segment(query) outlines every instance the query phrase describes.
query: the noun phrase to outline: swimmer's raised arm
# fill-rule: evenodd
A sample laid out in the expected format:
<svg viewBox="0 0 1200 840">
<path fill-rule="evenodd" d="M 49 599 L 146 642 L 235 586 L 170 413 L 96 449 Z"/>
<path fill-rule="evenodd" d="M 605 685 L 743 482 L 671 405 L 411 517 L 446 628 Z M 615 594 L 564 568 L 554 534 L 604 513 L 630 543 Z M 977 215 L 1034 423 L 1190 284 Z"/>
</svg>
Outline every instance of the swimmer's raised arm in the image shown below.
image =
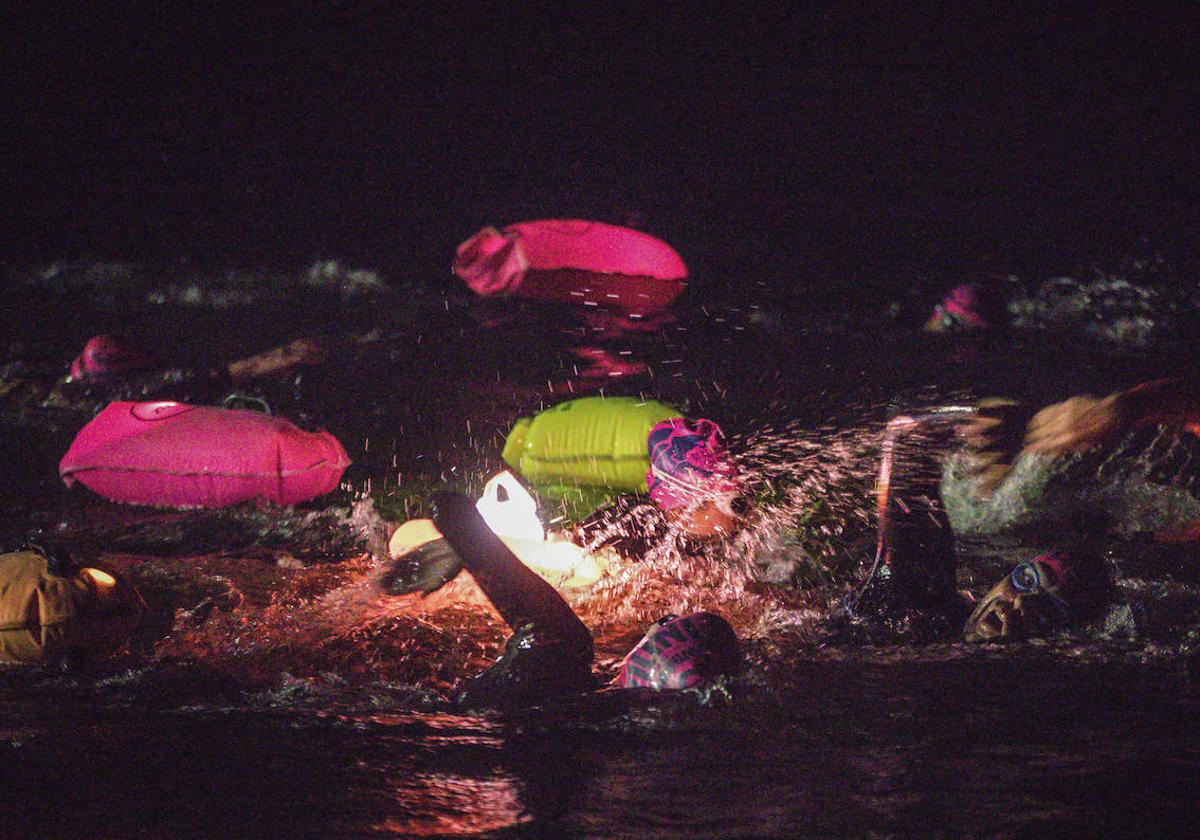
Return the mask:
<svg viewBox="0 0 1200 840">
<path fill-rule="evenodd" d="M 1200 428 L 1200 373 L 1183 377 L 1167 378 L 1149 382 L 1100 398 L 1077 396 L 1042 409 L 1030 421 L 1026 429 L 1025 446 L 1029 451 L 1053 454 L 1081 451 L 1114 438 L 1135 426 L 1152 423 Z"/>
<path fill-rule="evenodd" d="M 461 494 L 443 492 L 435 494 L 433 518 L 437 527 L 513 632 L 531 624 L 543 640 L 554 639 L 567 643 L 591 661 L 593 641 L 590 632 L 555 589 L 522 563 L 489 528 L 471 500 Z"/>
</svg>

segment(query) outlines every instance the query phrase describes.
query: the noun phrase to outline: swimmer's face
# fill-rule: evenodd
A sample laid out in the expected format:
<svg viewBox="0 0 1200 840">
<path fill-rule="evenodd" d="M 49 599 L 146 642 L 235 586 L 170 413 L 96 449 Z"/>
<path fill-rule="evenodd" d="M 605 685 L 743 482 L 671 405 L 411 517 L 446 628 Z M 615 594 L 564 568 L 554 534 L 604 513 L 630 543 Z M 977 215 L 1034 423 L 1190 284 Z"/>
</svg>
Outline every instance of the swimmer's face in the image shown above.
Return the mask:
<svg viewBox="0 0 1200 840">
<path fill-rule="evenodd" d="M 752 510 L 752 503 L 747 497 L 734 494 L 727 494 L 722 496 L 704 500 L 694 505 L 669 511 L 667 515 L 673 526 L 681 530 L 690 536 L 703 539 L 728 536 L 736 532 L 745 524 L 745 520 Z"/>
<path fill-rule="evenodd" d="M 967 642 L 1006 641 L 1046 635 L 1065 625 L 1069 617 L 1066 604 L 1058 595 L 1052 583 L 1053 578 L 1039 561 L 1030 561 L 1019 565 L 999 582 L 983 597 L 965 625 L 964 636 Z"/>
</svg>

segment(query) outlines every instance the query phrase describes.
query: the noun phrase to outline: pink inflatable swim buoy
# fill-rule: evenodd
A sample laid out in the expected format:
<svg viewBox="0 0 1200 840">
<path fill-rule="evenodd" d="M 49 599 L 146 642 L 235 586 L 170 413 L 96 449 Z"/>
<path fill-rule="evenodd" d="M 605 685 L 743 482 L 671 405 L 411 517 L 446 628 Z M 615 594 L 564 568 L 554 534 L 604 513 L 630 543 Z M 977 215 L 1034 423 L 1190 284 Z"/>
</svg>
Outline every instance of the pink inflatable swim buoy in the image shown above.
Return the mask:
<svg viewBox="0 0 1200 840">
<path fill-rule="evenodd" d="M 68 486 L 78 481 L 103 497 L 119 502 L 171 508 L 217 508 L 258 499 L 284 504 L 299 503 L 334 490 L 350 461 L 341 444 L 327 431 L 307 432 L 282 419 L 255 412 L 169 402 L 112 402 L 80 431 L 60 462 L 60 475 Z"/>
<path fill-rule="evenodd" d="M 503 228 L 486 227 L 457 247 L 453 271 L 481 296 L 509 295 L 581 305 L 604 306 L 639 315 L 660 311 L 674 301 L 684 289 L 689 271 L 679 254 L 666 242 L 637 230 L 586 220 L 539 220 L 513 224 Z"/>
</svg>

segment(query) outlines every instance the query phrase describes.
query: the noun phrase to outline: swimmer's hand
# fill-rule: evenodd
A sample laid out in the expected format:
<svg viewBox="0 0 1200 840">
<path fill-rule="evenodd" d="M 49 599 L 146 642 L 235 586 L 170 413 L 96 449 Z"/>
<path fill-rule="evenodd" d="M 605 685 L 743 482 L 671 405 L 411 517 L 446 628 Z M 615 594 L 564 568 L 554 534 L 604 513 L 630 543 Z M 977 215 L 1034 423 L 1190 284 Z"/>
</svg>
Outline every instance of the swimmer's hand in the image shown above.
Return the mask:
<svg viewBox="0 0 1200 840">
<path fill-rule="evenodd" d="M 1076 396 L 1042 409 L 1029 422 L 1024 439 L 1025 449 L 1032 452 L 1057 455 L 1083 451 L 1114 438 L 1126 429 L 1128 424 L 1120 393 L 1099 399 L 1088 396 Z"/>
<path fill-rule="evenodd" d="M 456 577 L 463 567 L 463 561 L 453 549 L 446 539 L 442 538 L 421 544 L 392 561 L 384 570 L 378 581 L 381 590 L 390 595 L 403 595 L 419 592 L 427 595 L 437 590 Z"/>
<path fill-rule="evenodd" d="M 266 377 L 286 375 L 297 367 L 319 365 L 327 359 L 328 351 L 323 345 L 313 339 L 301 338 L 251 357 L 238 360 L 228 364 L 227 371 L 233 382 L 245 382 Z"/>
<path fill-rule="evenodd" d="M 1009 473 L 1023 446 L 1026 427 L 1031 411 L 1027 406 L 1009 399 L 989 398 L 979 402 L 974 413 L 958 427 L 958 433 L 965 443 L 970 456 L 967 462 L 968 477 L 973 483 L 972 495 L 981 499 L 989 497 Z"/>
</svg>

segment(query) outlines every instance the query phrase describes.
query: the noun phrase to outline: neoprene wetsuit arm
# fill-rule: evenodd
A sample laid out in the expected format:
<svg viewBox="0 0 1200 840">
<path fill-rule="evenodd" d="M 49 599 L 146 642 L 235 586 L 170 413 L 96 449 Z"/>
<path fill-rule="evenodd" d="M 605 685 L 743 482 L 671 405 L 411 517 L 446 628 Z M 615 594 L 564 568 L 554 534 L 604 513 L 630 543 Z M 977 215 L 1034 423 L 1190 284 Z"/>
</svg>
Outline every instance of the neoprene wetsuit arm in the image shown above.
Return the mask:
<svg viewBox="0 0 1200 840">
<path fill-rule="evenodd" d="M 540 639 L 562 641 L 590 659 L 593 651 L 593 641 L 589 631 L 554 588 L 522 563 L 489 528 L 470 499 L 456 493 L 437 493 L 433 501 L 433 521 L 514 633 L 531 623 Z"/>
</svg>

